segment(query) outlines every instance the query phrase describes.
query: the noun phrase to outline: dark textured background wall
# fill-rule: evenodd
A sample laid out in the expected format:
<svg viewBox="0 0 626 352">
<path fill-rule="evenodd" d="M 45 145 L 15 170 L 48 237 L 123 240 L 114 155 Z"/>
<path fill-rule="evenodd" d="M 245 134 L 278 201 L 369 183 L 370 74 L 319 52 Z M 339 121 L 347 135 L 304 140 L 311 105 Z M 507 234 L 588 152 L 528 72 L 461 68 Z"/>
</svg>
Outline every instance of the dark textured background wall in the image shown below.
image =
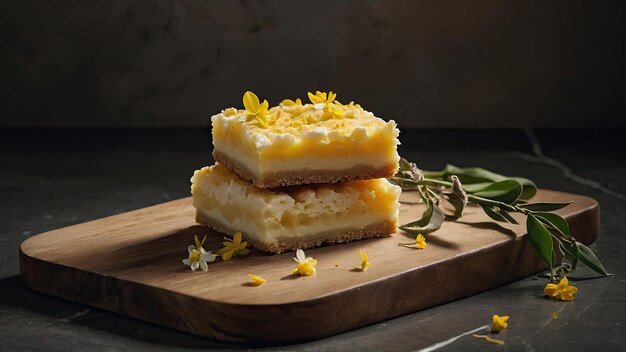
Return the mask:
<svg viewBox="0 0 626 352">
<path fill-rule="evenodd" d="M 206 126 L 210 115 L 225 107 L 241 105 L 241 94 L 249 89 L 275 103 L 285 97 L 305 97 L 307 90 L 336 90 L 341 101 L 356 100 L 380 116 L 397 120 L 404 127 L 625 126 L 624 50 L 625 28 L 621 2 L 597 1 L 314 1 L 282 1 L 120 0 L 94 1 L 25 0 L 0 3 L 1 126 Z"/>
</svg>

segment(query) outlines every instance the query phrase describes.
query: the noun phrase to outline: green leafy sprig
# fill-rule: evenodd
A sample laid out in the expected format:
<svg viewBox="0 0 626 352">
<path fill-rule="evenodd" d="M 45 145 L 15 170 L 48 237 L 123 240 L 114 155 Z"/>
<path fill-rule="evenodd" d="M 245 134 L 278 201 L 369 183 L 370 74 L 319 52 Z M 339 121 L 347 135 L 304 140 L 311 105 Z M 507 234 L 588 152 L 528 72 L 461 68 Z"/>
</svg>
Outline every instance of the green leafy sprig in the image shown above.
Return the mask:
<svg viewBox="0 0 626 352">
<path fill-rule="evenodd" d="M 481 168 L 460 168 L 449 164 L 442 171 L 436 172 L 421 171 L 413 163 L 401 158 L 399 171 L 390 181 L 399 186 L 405 191 L 418 191 L 421 200 L 428 206 L 420 219 L 400 226 L 405 232 L 426 234 L 439 230 L 446 218 L 459 219 L 468 203 L 477 204 L 493 220 L 506 223 L 519 224 L 509 213 L 525 214 L 528 238 L 533 247 L 550 270 L 553 279 L 563 271 L 568 272 L 569 265 L 557 263 L 556 248 L 571 264 L 573 270 L 579 262 L 602 275 L 609 275 L 597 257 L 590 248 L 579 242 L 571 235 L 567 221 L 559 215 L 551 212 L 567 206 L 571 203 L 541 202 L 532 203 L 528 201 L 537 193 L 537 187 L 533 181 L 524 178 L 503 176 Z M 446 215 L 439 206 L 442 198 L 449 202 L 454 207 L 455 213 Z"/>
</svg>

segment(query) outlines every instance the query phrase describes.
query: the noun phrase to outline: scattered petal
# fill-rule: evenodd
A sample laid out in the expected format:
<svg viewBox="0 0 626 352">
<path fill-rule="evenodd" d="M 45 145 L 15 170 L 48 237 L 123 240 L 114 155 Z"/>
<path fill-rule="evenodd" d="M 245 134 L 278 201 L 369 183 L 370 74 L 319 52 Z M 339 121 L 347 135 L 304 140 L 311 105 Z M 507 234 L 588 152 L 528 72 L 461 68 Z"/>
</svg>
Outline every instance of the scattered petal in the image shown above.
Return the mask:
<svg viewBox="0 0 626 352">
<path fill-rule="evenodd" d="M 491 328 L 492 332 L 500 332 L 505 329 L 506 329 L 508 325 L 507 321 L 509 320 L 509 316 L 500 316 L 496 314 L 494 314 L 492 318 L 492 324 Z"/>
<path fill-rule="evenodd" d="M 361 249 L 360 251 L 361 261 L 361 269 L 362 271 L 366 271 L 366 269 L 373 265 L 368 261 L 368 258 L 364 250 Z"/>
<path fill-rule="evenodd" d="M 249 254 L 249 249 L 247 249 L 248 243 L 247 241 L 242 242 L 243 236 L 241 232 L 236 232 L 232 239 L 224 237 L 225 241 L 223 243 L 224 247 L 217 252 L 216 254 L 222 257 L 222 259 L 226 261 L 230 259 L 235 256 L 241 256 Z"/>
<path fill-rule="evenodd" d="M 425 249 L 427 244 L 426 243 L 425 237 L 421 234 L 418 234 L 416 238 L 416 242 L 415 247 L 419 249 Z"/>
<path fill-rule="evenodd" d="M 259 276 L 251 274 L 248 274 L 251 281 L 252 285 L 257 286 L 263 285 L 267 280 Z"/>
<path fill-rule="evenodd" d="M 418 234 L 416 237 L 415 242 L 405 243 L 399 243 L 400 246 L 403 246 L 411 248 L 420 249 L 425 249 L 427 245 L 425 237 L 421 234 Z"/>
<path fill-rule="evenodd" d="M 297 263 L 296 267 L 293 272 L 293 274 L 298 274 L 302 276 L 311 276 L 316 274 L 315 266 L 317 265 L 317 260 L 310 257 L 306 257 L 304 252 L 301 248 L 296 251 L 296 257 L 294 258 Z"/>
</svg>

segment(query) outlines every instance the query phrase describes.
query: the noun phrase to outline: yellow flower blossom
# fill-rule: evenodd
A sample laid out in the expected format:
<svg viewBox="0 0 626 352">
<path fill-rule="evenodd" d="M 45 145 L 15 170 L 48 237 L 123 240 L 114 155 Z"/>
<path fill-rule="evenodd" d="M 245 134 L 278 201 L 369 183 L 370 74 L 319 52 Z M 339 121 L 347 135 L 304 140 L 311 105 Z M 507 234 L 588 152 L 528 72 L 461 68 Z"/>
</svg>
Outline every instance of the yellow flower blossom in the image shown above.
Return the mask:
<svg viewBox="0 0 626 352">
<path fill-rule="evenodd" d="M 289 106 L 287 107 L 294 106 L 302 106 L 302 102 L 300 98 L 298 98 L 294 101 L 290 99 L 284 99 L 281 104 L 284 106 Z"/>
<path fill-rule="evenodd" d="M 314 105 L 315 109 L 322 109 L 326 112 L 338 117 L 342 117 L 344 113 L 343 110 L 336 108 L 336 104 L 340 104 L 335 101 L 337 94 L 331 91 L 328 94 L 324 92 L 316 91 L 315 95 L 309 91 L 307 94 L 310 100 Z"/>
<path fill-rule="evenodd" d="M 494 332 L 500 332 L 505 329 L 506 329 L 508 325 L 507 321 L 509 320 L 509 316 L 500 316 L 496 314 L 494 314 L 492 318 L 492 322 L 491 329 Z"/>
<path fill-rule="evenodd" d="M 254 93 L 250 91 L 245 91 L 243 98 L 243 102 L 245 109 L 244 114 L 248 120 L 251 119 L 256 119 L 259 124 L 264 128 L 268 128 L 267 116 L 269 105 L 266 99 L 261 104 L 258 97 Z"/>
<path fill-rule="evenodd" d="M 249 277 L 251 281 L 252 285 L 257 286 L 263 285 L 267 280 L 259 276 L 251 274 L 248 274 Z"/>
<path fill-rule="evenodd" d="M 576 298 L 572 295 L 577 292 L 577 288 L 569 285 L 569 280 L 565 277 L 563 277 L 558 284 L 549 283 L 545 286 L 544 291 L 545 295 L 557 300 L 568 301 L 575 299 Z"/>
<path fill-rule="evenodd" d="M 416 238 L 416 242 L 415 247 L 421 249 L 425 249 L 427 244 L 426 243 L 425 237 L 421 234 L 418 234 Z"/>
<path fill-rule="evenodd" d="M 315 266 L 317 265 L 317 260 L 310 257 L 306 257 L 304 252 L 302 249 L 298 249 L 296 253 L 296 257 L 292 258 L 296 261 L 297 265 L 292 274 L 298 274 L 304 276 L 311 276 L 316 274 Z"/>
<path fill-rule="evenodd" d="M 204 250 L 203 245 L 207 237 L 205 235 L 202 241 L 199 240 L 197 235 L 195 235 L 194 238 L 195 245 L 188 245 L 188 258 L 182 260 L 183 264 L 190 267 L 194 271 L 200 268 L 204 271 L 208 271 L 208 267 L 207 263 L 215 261 L 217 256 L 209 251 L 208 252 Z"/>
<path fill-rule="evenodd" d="M 425 237 L 422 234 L 418 234 L 416 237 L 415 242 L 405 243 L 399 243 L 399 245 L 418 249 L 425 249 L 427 245 Z"/>
<path fill-rule="evenodd" d="M 360 251 L 361 261 L 361 269 L 362 271 L 366 271 L 368 267 L 372 266 L 372 265 L 368 260 L 368 258 L 364 250 L 361 249 Z"/>
<path fill-rule="evenodd" d="M 242 242 L 243 237 L 241 232 L 234 233 L 233 239 L 227 238 L 229 237 L 224 237 L 225 241 L 223 243 L 224 247 L 217 252 L 216 254 L 222 257 L 222 259 L 226 261 L 231 259 L 234 256 L 241 256 L 246 255 L 250 252 L 246 247 L 248 246 L 248 242 Z"/>
</svg>

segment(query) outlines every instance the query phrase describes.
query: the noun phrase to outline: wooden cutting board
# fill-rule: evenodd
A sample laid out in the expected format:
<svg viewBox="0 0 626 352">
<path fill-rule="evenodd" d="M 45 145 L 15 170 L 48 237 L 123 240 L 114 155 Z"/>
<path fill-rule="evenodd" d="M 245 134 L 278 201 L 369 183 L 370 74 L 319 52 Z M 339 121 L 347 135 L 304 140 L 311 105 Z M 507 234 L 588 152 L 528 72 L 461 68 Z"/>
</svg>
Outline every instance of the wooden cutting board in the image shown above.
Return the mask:
<svg viewBox="0 0 626 352">
<path fill-rule="evenodd" d="M 286 342 L 323 337 L 467 296 L 523 277 L 542 269 L 543 265 L 526 239 L 524 225 L 496 225 L 479 208 L 470 207 L 460 222 L 445 222 L 442 230 L 427 236 L 428 246 L 424 251 L 397 246 L 399 242 L 410 242 L 411 238 L 401 231 L 390 238 L 364 240 L 309 250 L 305 253 L 318 259 L 317 276 L 299 277 L 290 275 L 295 265 L 292 253 L 273 255 L 254 250 L 247 256 L 224 262 L 219 260 L 210 264 L 208 272 L 193 272 L 181 264 L 195 235 L 210 234 L 204 248 L 215 250 L 221 247 L 222 235 L 195 224 L 190 197 L 40 234 L 24 241 L 19 249 L 22 281 L 35 290 L 218 340 Z M 542 189 L 533 200 L 570 201 L 574 203 L 558 212 L 568 220 L 573 235 L 585 244 L 593 243 L 599 231 L 599 206 L 592 198 Z M 424 210 L 414 193 L 403 193 L 400 214 L 402 223 L 418 218 Z M 365 272 L 360 272 L 359 249 L 365 249 L 373 266 Z M 248 272 L 268 279 L 267 284 L 257 287 L 249 285 Z"/>
</svg>

